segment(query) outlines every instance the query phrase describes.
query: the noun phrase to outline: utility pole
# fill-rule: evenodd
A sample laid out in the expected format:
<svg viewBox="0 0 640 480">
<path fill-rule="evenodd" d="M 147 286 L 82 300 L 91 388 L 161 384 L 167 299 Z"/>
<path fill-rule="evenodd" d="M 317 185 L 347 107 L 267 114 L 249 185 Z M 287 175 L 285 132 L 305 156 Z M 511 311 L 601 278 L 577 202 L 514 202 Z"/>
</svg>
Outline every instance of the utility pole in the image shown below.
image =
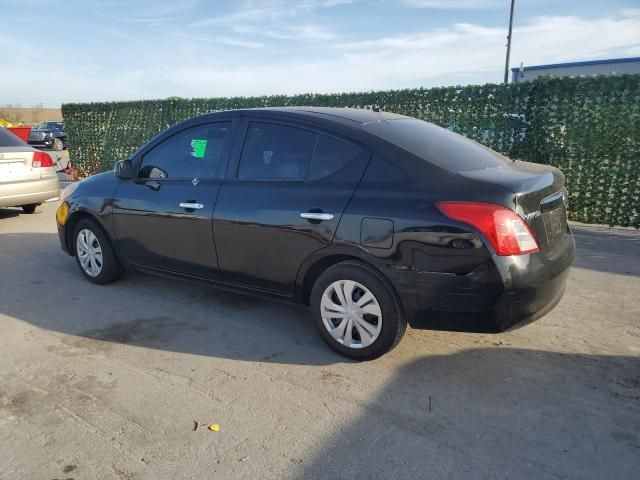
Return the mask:
<svg viewBox="0 0 640 480">
<path fill-rule="evenodd" d="M 509 29 L 508 29 L 506 57 L 504 75 L 504 84 L 508 83 L 509 70 L 510 56 L 511 43 L 512 35 L 513 17 L 514 9 L 514 4 L 515 0 L 511 0 L 510 12 Z"/>
</svg>

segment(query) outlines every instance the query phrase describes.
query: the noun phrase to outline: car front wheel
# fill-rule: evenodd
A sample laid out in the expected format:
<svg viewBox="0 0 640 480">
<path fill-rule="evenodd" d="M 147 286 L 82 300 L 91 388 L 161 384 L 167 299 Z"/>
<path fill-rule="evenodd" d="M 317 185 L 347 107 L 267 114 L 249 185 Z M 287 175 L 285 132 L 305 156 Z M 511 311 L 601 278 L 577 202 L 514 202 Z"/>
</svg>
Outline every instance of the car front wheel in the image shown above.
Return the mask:
<svg viewBox="0 0 640 480">
<path fill-rule="evenodd" d="M 64 145 L 63 141 L 59 138 L 54 138 L 52 146 L 53 150 L 58 151 L 62 151 L 64 147 Z"/>
<path fill-rule="evenodd" d="M 406 329 L 406 320 L 397 294 L 384 276 L 372 267 L 364 263 L 356 261 L 345 261 L 326 269 L 315 282 L 311 295 L 311 305 L 316 326 L 324 340 L 334 349 L 344 355 L 357 360 L 370 360 L 378 357 L 394 348 L 402 337 Z"/>
<path fill-rule="evenodd" d="M 122 275 L 123 271 L 122 267 L 116 256 L 109 240 L 102 228 L 94 220 L 82 219 L 76 226 L 74 232 L 74 249 L 76 261 L 84 277 L 92 283 L 101 284 L 107 284 L 115 281 Z"/>
</svg>

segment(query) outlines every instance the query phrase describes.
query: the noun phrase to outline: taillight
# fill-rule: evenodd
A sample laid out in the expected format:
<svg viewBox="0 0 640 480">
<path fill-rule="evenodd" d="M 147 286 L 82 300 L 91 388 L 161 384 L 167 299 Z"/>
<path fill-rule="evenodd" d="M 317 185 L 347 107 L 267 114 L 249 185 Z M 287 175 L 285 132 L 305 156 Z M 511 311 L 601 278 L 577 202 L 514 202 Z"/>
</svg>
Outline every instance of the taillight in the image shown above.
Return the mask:
<svg viewBox="0 0 640 480">
<path fill-rule="evenodd" d="M 498 255 L 516 255 L 534 252 L 540 250 L 537 240 L 524 220 L 512 210 L 499 205 L 483 203 L 467 202 L 450 202 L 444 201 L 436 203 L 439 210 L 449 218 L 471 225 L 478 229 L 489 241 Z"/>
<path fill-rule="evenodd" d="M 32 161 L 32 167 L 35 168 L 50 167 L 54 166 L 53 160 L 47 153 L 38 151 L 34 153 Z"/>
</svg>

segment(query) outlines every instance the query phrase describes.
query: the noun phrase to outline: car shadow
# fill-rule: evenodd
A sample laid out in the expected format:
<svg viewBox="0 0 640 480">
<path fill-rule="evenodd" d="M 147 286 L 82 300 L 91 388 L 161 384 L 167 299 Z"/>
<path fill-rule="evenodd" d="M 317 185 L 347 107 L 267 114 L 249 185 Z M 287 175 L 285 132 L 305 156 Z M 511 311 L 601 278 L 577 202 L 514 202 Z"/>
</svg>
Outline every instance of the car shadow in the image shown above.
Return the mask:
<svg viewBox="0 0 640 480">
<path fill-rule="evenodd" d="M 73 258 L 62 252 L 57 235 L 40 233 L 0 233 L 0 312 L 40 328 L 71 336 L 62 340 L 72 348 L 95 348 L 96 341 L 115 343 L 198 355 L 221 357 L 241 360 L 314 365 L 323 365 L 348 361 L 327 347 L 317 333 L 306 307 L 257 295 L 239 293 L 196 283 L 128 271 L 118 282 L 104 286 L 91 284 L 82 277 Z"/>
<path fill-rule="evenodd" d="M 271 298 L 246 294 L 179 280 L 129 272 L 118 282 L 105 286 L 94 285 L 86 281 L 79 272 L 74 259 L 61 251 L 57 234 L 33 233 L 0 233 L 0 313 L 10 316 L 47 330 L 93 341 L 116 343 L 170 351 L 243 360 L 312 365 L 322 365 L 349 361 L 328 348 L 317 333 L 307 308 Z M 606 261 L 600 258 L 613 256 L 611 244 L 599 231 L 576 229 L 578 245 L 576 263 L 580 267 L 619 273 L 637 271 L 640 267 L 636 257 Z M 624 241 L 635 243 L 636 236 L 625 237 Z"/>
<path fill-rule="evenodd" d="M 0 208 L 0 220 L 7 218 L 10 218 L 15 217 L 20 215 L 22 211 L 21 209 L 11 208 L 13 209 L 7 208 Z"/>
<path fill-rule="evenodd" d="M 327 407 L 337 415 L 350 404 L 357 403 L 363 413 L 349 419 L 327 437 L 312 458 L 305 459 L 296 474 L 297 478 L 366 479 L 442 478 L 461 479 L 493 478 L 498 479 L 547 479 L 570 478 L 593 479 L 636 479 L 640 465 L 640 357 L 568 354 L 509 348 L 466 349 L 450 355 L 426 356 L 398 368 L 377 395 L 358 401 L 357 394 L 344 390 L 343 406 L 336 398 Z"/>
</svg>

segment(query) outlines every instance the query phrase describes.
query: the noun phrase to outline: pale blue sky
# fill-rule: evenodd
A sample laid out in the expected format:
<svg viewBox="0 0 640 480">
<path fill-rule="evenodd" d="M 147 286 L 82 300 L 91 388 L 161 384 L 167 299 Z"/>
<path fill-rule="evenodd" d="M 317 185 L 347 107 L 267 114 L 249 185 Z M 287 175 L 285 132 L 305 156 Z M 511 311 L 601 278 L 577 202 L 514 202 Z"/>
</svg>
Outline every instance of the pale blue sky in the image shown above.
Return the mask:
<svg viewBox="0 0 640 480">
<path fill-rule="evenodd" d="M 221 1 L 187 0 L 167 2 L 144 0 L 0 0 L 0 104 L 57 106 L 65 102 L 165 98 L 170 96 L 199 97 L 357 91 L 493 82 L 502 81 L 509 0 L 249 0 Z M 640 0 L 516 0 L 516 7 L 512 66 L 640 55 Z"/>
</svg>

